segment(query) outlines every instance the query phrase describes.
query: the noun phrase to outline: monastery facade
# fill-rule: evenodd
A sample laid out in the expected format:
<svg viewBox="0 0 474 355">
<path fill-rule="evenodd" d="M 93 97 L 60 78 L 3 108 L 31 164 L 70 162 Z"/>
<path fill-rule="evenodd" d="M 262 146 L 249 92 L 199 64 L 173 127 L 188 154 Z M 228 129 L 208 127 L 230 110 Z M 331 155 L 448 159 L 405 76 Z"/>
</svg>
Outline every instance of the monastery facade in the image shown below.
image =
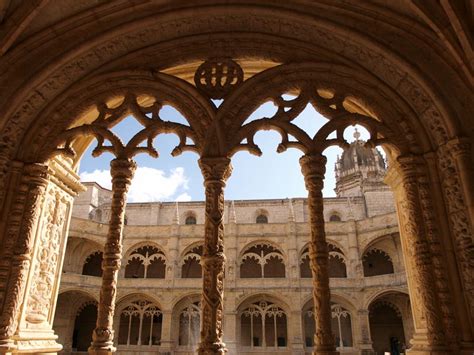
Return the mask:
<svg viewBox="0 0 474 355">
<path fill-rule="evenodd" d="M 385 171 L 384 161 L 379 152 L 365 147 L 363 141 L 355 140 L 336 163 L 337 197 L 324 199 L 325 228 L 329 250 L 329 270 L 331 293 L 332 327 L 340 353 L 355 354 L 390 351 L 393 341 L 403 350 L 414 333 L 405 271 L 392 192 L 383 182 Z M 310 237 L 307 198 L 285 199 L 226 201 L 224 212 L 226 257 L 224 311 L 224 340 L 230 354 L 262 354 L 266 353 L 299 354 L 312 352 L 314 328 L 312 286 L 308 244 Z M 115 320 L 115 342 L 121 354 L 145 354 L 150 353 L 193 354 L 199 342 L 202 271 L 200 263 L 203 243 L 205 207 L 203 202 L 128 203 L 124 233 L 122 267 L 119 274 Z M 99 298 L 102 255 L 110 213 L 111 192 L 95 183 L 85 183 L 88 189 L 76 198 L 69 232 L 54 328 L 66 353 L 87 350 L 95 323 Z"/>
</svg>

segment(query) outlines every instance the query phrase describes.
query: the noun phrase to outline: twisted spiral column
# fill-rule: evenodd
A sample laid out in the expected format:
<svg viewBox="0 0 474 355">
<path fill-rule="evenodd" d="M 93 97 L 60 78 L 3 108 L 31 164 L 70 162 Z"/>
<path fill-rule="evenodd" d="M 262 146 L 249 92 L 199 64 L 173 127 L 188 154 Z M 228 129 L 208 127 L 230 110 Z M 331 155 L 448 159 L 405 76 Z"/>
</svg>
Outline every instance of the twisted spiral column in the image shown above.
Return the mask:
<svg viewBox="0 0 474 355">
<path fill-rule="evenodd" d="M 202 315 L 201 342 L 198 351 L 199 355 L 223 354 L 228 352 L 222 340 L 222 335 L 224 280 L 225 263 L 226 259 L 224 253 L 224 225 L 223 221 L 224 207 L 224 189 L 226 181 L 230 175 L 232 170 L 230 159 L 226 158 L 200 158 L 199 163 L 204 179 L 206 200 L 205 205 L 205 230 L 203 255 L 201 259 L 203 270 Z"/>
<path fill-rule="evenodd" d="M 122 240 L 127 193 L 131 183 L 136 167 L 136 163 L 131 159 L 118 159 L 111 160 L 112 192 L 113 194 L 112 198 L 110 220 L 106 243 L 104 248 L 104 252 L 102 266 L 103 272 L 102 281 L 96 326 L 92 336 L 93 340 L 89 349 L 89 354 L 111 354 L 116 350 L 113 344 L 114 333 L 113 326 L 117 285 L 117 279 L 121 264 L 122 252 Z"/>
<path fill-rule="evenodd" d="M 314 349 L 313 354 L 318 355 L 330 355 L 339 354 L 336 350 L 335 341 L 331 328 L 331 318 L 330 295 L 328 268 L 328 259 L 329 255 L 325 235 L 325 231 L 323 209 L 323 199 L 322 192 L 326 161 L 326 157 L 321 154 L 307 154 L 300 158 L 300 163 L 305 182 L 306 188 L 308 192 L 308 205 L 310 217 L 310 231 L 311 235 L 310 248 L 310 264 L 312 272 L 313 282 L 313 289 L 314 311 L 316 327 L 316 332 L 314 338 Z"/>
</svg>

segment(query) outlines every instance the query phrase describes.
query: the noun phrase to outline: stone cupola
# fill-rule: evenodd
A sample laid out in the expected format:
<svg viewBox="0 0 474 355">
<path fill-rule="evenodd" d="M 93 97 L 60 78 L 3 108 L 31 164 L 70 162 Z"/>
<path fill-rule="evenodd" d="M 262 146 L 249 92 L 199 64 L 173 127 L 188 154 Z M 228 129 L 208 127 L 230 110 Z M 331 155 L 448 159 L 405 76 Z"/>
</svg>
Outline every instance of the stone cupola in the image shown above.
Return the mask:
<svg viewBox="0 0 474 355">
<path fill-rule="evenodd" d="M 380 152 L 374 148 L 365 147 L 365 141 L 360 139 L 360 134 L 356 129 L 354 133 L 355 142 L 354 140 L 348 148 L 344 150 L 341 157 L 338 157 L 335 167 L 336 183 L 336 193 L 338 197 L 344 197 L 363 196 L 366 191 L 371 191 L 375 189 L 385 189 L 387 188 L 383 181 L 386 170 L 384 158 Z"/>
</svg>

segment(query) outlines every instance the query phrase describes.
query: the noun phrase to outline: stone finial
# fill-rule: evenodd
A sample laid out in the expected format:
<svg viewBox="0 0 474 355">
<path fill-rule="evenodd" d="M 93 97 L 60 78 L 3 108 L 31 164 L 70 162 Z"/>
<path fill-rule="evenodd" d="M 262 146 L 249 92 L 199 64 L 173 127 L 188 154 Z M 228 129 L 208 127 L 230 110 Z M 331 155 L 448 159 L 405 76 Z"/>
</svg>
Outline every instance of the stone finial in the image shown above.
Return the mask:
<svg viewBox="0 0 474 355">
<path fill-rule="evenodd" d="M 229 214 L 229 223 L 237 224 L 235 223 L 237 223 L 235 207 L 234 201 L 232 200 L 231 202 Z"/>
<path fill-rule="evenodd" d="M 292 199 L 288 199 L 288 204 L 289 210 L 288 221 L 291 222 L 295 222 L 295 215 L 293 206 Z"/>
<path fill-rule="evenodd" d="M 179 210 L 178 201 L 176 201 L 175 208 L 175 214 L 173 218 L 173 224 L 179 225 Z"/>
<path fill-rule="evenodd" d="M 355 128 L 355 132 L 354 130 L 353 137 L 357 140 L 355 141 L 359 141 L 361 135 L 356 126 Z"/>
</svg>

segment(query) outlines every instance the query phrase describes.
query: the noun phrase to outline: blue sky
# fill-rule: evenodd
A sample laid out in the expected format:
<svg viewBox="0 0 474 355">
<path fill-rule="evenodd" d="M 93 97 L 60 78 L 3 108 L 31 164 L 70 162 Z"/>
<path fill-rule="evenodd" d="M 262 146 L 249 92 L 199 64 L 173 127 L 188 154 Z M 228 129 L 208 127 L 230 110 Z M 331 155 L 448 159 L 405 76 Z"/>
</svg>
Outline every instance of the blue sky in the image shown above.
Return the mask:
<svg viewBox="0 0 474 355">
<path fill-rule="evenodd" d="M 255 141 L 264 153 L 260 158 L 245 152 L 239 152 L 232 158 L 233 172 L 227 184 L 225 196 L 229 200 L 307 197 L 298 159 L 303 154 L 294 148 L 280 154 L 275 152 L 280 139 L 279 133 L 271 131 L 258 132 Z M 145 154 L 141 154 L 135 157 L 139 167 L 136 173 L 129 196 L 130 202 L 204 200 L 203 180 L 197 163 L 198 155 L 188 151 L 177 157 L 172 157 L 170 153 L 178 143 L 177 136 L 171 135 L 159 135 L 154 142 L 160 154 L 159 159 L 152 158 Z M 95 159 L 90 155 L 95 144 L 93 143 L 86 152 L 81 160 L 80 171 L 82 181 L 95 181 L 105 187 L 110 188 L 109 162 L 113 157 L 107 153 Z M 309 104 L 304 111 L 293 122 L 312 135 L 327 121 Z M 335 196 L 334 164 L 337 156 L 343 151 L 337 147 L 330 147 L 324 152 L 328 159 L 323 195 L 327 197 Z M 128 141 L 141 127 L 132 117 L 128 117 L 112 129 L 124 141 Z M 246 122 L 263 117 L 271 117 L 276 110 L 272 103 L 266 103 L 254 112 Z M 162 119 L 179 122 L 185 122 L 183 117 L 172 107 L 166 105 L 160 113 Z M 348 127 L 344 134 L 348 141 L 353 141 L 354 127 Z M 368 138 L 368 133 L 364 128 L 358 127 L 363 140 Z"/>
</svg>

